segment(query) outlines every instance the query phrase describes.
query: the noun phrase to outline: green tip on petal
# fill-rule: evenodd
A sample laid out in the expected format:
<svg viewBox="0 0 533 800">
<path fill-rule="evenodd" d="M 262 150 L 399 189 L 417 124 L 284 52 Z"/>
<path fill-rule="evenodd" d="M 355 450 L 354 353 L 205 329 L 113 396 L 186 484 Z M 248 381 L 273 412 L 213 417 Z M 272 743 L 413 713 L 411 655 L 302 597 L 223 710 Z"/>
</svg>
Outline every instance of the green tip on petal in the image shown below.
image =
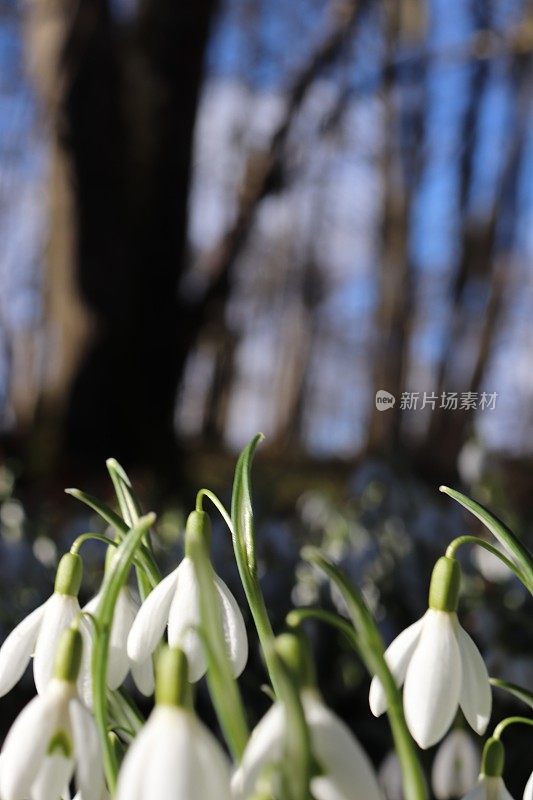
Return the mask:
<svg viewBox="0 0 533 800">
<path fill-rule="evenodd" d="M 82 637 L 80 631 L 76 628 L 72 627 L 65 630 L 61 636 L 56 654 L 56 658 L 54 668 L 54 678 L 72 683 L 76 682 L 79 672 L 81 661 L 83 646 Z"/>
<path fill-rule="evenodd" d="M 182 707 L 187 705 L 190 692 L 190 687 L 188 681 L 188 663 L 184 652 L 179 648 L 165 647 L 161 652 L 157 661 L 156 670 L 155 690 L 156 704 Z"/>
<path fill-rule="evenodd" d="M 211 538 L 211 524 L 209 516 L 206 512 L 199 510 L 195 510 L 189 514 L 186 525 L 185 532 L 185 550 L 186 556 L 191 557 L 194 547 L 199 546 L 210 548 Z"/>
<path fill-rule="evenodd" d="M 481 764 L 481 774 L 488 777 L 501 777 L 503 772 L 505 756 L 504 748 L 500 740 L 492 737 L 487 740 L 484 747 Z"/>
<path fill-rule="evenodd" d="M 447 556 L 443 556 L 436 561 L 432 574 L 429 593 L 429 607 L 434 610 L 449 612 L 455 612 L 457 609 L 461 579 L 461 571 L 459 563 L 456 559 Z"/>
<path fill-rule="evenodd" d="M 307 638 L 302 630 L 297 632 L 283 633 L 276 638 L 275 643 L 275 649 L 278 655 L 282 660 L 300 689 L 312 687 L 315 685 L 315 672 L 311 652 Z"/>
<path fill-rule="evenodd" d="M 56 574 L 54 589 L 55 593 L 77 597 L 80 589 L 83 573 L 83 563 L 82 558 L 78 554 L 69 552 L 62 556 L 59 562 Z"/>
</svg>

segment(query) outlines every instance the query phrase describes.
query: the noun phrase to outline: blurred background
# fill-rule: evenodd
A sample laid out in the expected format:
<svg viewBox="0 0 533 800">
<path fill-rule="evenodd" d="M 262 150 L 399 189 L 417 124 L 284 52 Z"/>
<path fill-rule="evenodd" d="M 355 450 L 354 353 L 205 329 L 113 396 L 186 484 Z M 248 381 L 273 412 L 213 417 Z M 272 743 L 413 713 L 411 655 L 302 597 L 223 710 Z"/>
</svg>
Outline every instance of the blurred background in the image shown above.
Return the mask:
<svg viewBox="0 0 533 800">
<path fill-rule="evenodd" d="M 267 434 L 254 470 L 258 533 L 265 592 L 278 629 L 292 604 L 335 603 L 316 575 L 296 563 L 303 542 L 319 543 L 362 587 L 388 641 L 423 612 L 431 566 L 451 537 L 481 530 L 436 489 L 445 482 L 480 498 L 532 543 L 533 435 L 533 3 L 529 0 L 182 0 L 0 0 L 0 619 L 3 635 L 48 592 L 57 558 L 77 534 L 99 524 L 61 490 L 73 484 L 111 499 L 104 458 L 115 455 L 129 471 L 147 507 L 161 509 L 161 545 L 170 543 L 167 569 L 177 557 L 183 515 L 200 485 L 208 485 L 228 501 L 236 453 L 258 429 Z M 465 551 L 464 620 L 495 675 L 533 685 L 533 608 L 520 586 L 479 553 Z M 391 745 L 386 725 L 368 715 L 365 673 L 334 634 L 312 627 L 324 694 L 349 719 L 379 765 Z M 531 740 L 509 731 L 509 786 L 519 796 L 531 768 Z M 238 592 L 229 541 L 221 528 L 215 539 L 216 566 Z M 261 666 L 256 656 L 243 687 L 257 715 L 268 703 L 254 688 Z M 97 582 L 103 553 L 88 548 L 88 590 Z M 495 715 L 519 712 L 519 706 L 497 693 Z M 30 678 L 10 701 L 16 706 L 32 691 Z"/>
</svg>

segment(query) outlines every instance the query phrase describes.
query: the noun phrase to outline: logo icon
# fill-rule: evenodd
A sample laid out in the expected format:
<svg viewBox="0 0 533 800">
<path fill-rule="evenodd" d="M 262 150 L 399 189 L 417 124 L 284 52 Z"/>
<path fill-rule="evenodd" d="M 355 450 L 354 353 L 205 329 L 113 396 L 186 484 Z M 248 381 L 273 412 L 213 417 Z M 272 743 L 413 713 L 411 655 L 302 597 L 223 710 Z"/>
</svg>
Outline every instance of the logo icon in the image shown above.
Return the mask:
<svg viewBox="0 0 533 800">
<path fill-rule="evenodd" d="M 387 410 L 391 408 L 395 405 L 396 399 L 394 395 L 385 390 L 377 390 L 375 397 L 375 405 L 377 410 L 383 411 Z"/>
</svg>

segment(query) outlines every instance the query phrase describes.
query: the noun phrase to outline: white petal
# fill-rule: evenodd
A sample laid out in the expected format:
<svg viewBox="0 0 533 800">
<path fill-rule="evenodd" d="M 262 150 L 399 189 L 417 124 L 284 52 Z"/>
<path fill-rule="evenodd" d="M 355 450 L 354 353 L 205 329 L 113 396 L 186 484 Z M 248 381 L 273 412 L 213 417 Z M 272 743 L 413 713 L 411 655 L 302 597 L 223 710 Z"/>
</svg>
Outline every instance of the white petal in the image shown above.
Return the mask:
<svg viewBox="0 0 533 800">
<path fill-rule="evenodd" d="M 492 777 L 480 776 L 477 786 L 462 799 L 465 800 L 513 800 L 506 788 L 502 778 Z"/>
<path fill-rule="evenodd" d="M 54 800 L 59 797 L 61 797 L 68 788 L 73 771 L 74 763 L 72 758 L 66 758 L 63 754 L 55 753 L 45 757 L 31 790 L 31 800 Z"/>
<path fill-rule="evenodd" d="M 69 711 L 75 750 L 76 770 L 76 777 L 77 787 L 81 794 L 82 800 L 100 800 L 104 786 L 104 781 L 101 752 L 99 738 L 95 723 L 91 714 L 77 698 L 73 698 L 69 704 Z"/>
<path fill-rule="evenodd" d="M 149 697 L 153 694 L 155 682 L 154 681 L 154 673 L 152 657 L 151 655 L 147 660 L 141 663 L 131 662 L 131 670 L 134 682 L 139 690 L 144 696 Z"/>
<path fill-rule="evenodd" d="M 435 757 L 432 770 L 432 783 L 433 791 L 437 800 L 446 800 L 453 797 L 461 797 L 475 786 L 479 771 L 479 752 L 472 739 L 464 730 L 454 730 L 446 738 L 440 746 Z"/>
<path fill-rule="evenodd" d="M 117 689 L 124 681 L 129 671 L 130 663 L 127 653 L 127 640 L 138 610 L 127 588 L 123 587 L 119 593 L 116 604 L 110 638 L 107 680 L 110 689 Z"/>
<path fill-rule="evenodd" d="M 82 636 L 83 646 L 80 670 L 77 683 L 78 694 L 88 708 L 92 708 L 93 703 L 92 680 L 92 667 L 93 635 L 94 631 L 92 623 L 85 618 L 81 618 L 79 629 Z"/>
<path fill-rule="evenodd" d="M 245 623 L 240 609 L 232 593 L 221 578 L 215 575 L 215 584 L 220 597 L 223 629 L 229 657 L 233 667 L 235 677 L 239 676 L 244 669 L 248 658 L 248 643 Z"/>
<path fill-rule="evenodd" d="M 6 638 L 0 650 L 0 697 L 9 692 L 22 676 L 33 653 L 40 625 L 47 605 L 47 601 L 32 612 L 22 620 Z"/>
<path fill-rule="evenodd" d="M 302 697 L 307 722 L 309 726 L 313 751 L 325 774 L 313 779 L 311 789 L 316 800 L 382 800 L 382 796 L 373 767 L 362 747 L 345 724 L 312 693 L 306 692 Z"/>
<path fill-rule="evenodd" d="M 143 791 L 143 783 L 147 775 L 152 759 L 152 755 L 157 739 L 157 719 L 160 708 L 156 707 L 147 722 L 133 741 L 124 758 L 118 777 L 116 800 L 146 800 Z"/>
<path fill-rule="evenodd" d="M 62 633 L 72 622 L 80 612 L 80 606 L 77 598 L 71 596 L 54 593 L 46 604 L 45 612 L 42 619 L 36 643 L 34 659 L 34 677 L 37 690 L 42 695 L 52 677 L 58 644 Z"/>
<path fill-rule="evenodd" d="M 403 787 L 403 780 L 400 762 L 395 751 L 390 751 L 381 764 L 378 771 L 378 780 L 383 790 L 387 800 L 404 800 Z"/>
<path fill-rule="evenodd" d="M 7 735 L 2 751 L 2 769 L 0 775 L 0 795 L 3 800 L 26 800 L 29 796 L 31 786 L 40 768 L 47 749 L 50 737 L 55 728 L 61 711 L 55 691 L 49 691 L 45 695 L 34 697 L 18 716 Z"/>
<path fill-rule="evenodd" d="M 523 800 L 533 800 L 533 773 L 532 771 L 530 778 L 529 778 L 525 788 L 523 796 Z"/>
<path fill-rule="evenodd" d="M 127 652 L 130 659 L 137 662 L 144 662 L 152 654 L 162 637 L 167 624 L 170 607 L 173 599 L 178 577 L 178 567 L 164 579 L 154 588 L 140 607 L 129 634 L 127 644 Z"/>
<path fill-rule="evenodd" d="M 407 669 L 404 691 L 404 709 L 407 723 L 412 735 L 422 749 L 427 749 L 442 738 L 452 723 L 458 707 L 462 673 L 460 651 L 455 632 L 455 614 L 430 609 L 425 616 L 421 634 Z"/>
<path fill-rule="evenodd" d="M 158 712 L 157 733 L 154 740 L 149 767 L 143 781 L 143 800 L 175 800 L 179 798 L 186 800 L 230 800 L 229 765 L 220 747 L 207 730 L 195 719 L 191 713 L 182 709 L 160 708 Z"/>
<path fill-rule="evenodd" d="M 460 698 L 460 705 L 470 726 L 480 735 L 484 733 L 490 719 L 492 707 L 492 696 L 487 669 L 478 649 L 466 631 L 457 622 L 457 637 L 460 649 L 462 662 L 462 682 Z"/>
<path fill-rule="evenodd" d="M 417 644 L 423 625 L 425 615 L 407 628 L 394 639 L 385 652 L 385 658 L 398 687 L 401 687 L 404 681 L 408 665 Z M 379 717 L 387 708 L 386 696 L 381 683 L 378 678 L 374 677 L 371 683 L 369 698 L 370 708 L 375 717 Z"/>
<path fill-rule="evenodd" d="M 174 597 L 170 609 L 168 627 L 168 638 L 170 646 L 180 646 L 187 656 L 189 668 L 189 681 L 194 682 L 200 679 L 206 671 L 206 662 L 200 637 L 195 629 L 200 625 L 199 592 L 192 560 L 185 557 L 178 568 L 178 580 Z"/>
<path fill-rule="evenodd" d="M 283 738 L 285 726 L 285 716 L 283 707 L 280 703 L 275 703 L 256 726 L 245 749 L 241 763 L 232 780 L 232 789 L 236 800 L 244 800 L 251 795 L 257 780 L 264 766 L 277 761 L 281 758 L 283 745 Z"/>
</svg>

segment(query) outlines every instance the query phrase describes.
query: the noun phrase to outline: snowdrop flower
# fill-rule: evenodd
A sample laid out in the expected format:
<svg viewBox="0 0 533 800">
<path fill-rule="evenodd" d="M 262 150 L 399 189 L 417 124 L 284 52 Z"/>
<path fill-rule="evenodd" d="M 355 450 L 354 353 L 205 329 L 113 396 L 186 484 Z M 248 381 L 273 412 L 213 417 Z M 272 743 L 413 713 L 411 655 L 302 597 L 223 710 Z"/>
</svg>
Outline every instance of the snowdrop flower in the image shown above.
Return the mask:
<svg viewBox="0 0 533 800">
<path fill-rule="evenodd" d="M 379 768 L 378 773 L 378 780 L 385 794 L 387 800 L 404 800 L 403 781 L 400 762 L 394 750 L 392 750 L 386 756 Z"/>
<path fill-rule="evenodd" d="M 469 793 L 464 796 L 463 800 L 513 800 L 506 788 L 502 778 L 504 762 L 504 751 L 502 743 L 499 739 L 492 737 L 486 741 L 483 751 L 480 773 L 477 784 Z"/>
<path fill-rule="evenodd" d="M 433 791 L 437 800 L 448 800 L 452 798 L 461 797 L 475 785 L 479 770 L 479 756 L 478 751 L 471 737 L 465 731 L 457 729 L 451 732 L 442 743 L 438 750 L 433 764 L 432 775 L 432 783 Z"/>
<path fill-rule="evenodd" d="M 369 759 L 349 729 L 321 700 L 315 690 L 307 688 L 301 692 L 302 703 L 310 734 L 313 754 L 323 773 L 312 778 L 311 791 L 316 800 L 382 800 L 382 794 Z M 286 726 L 284 706 L 277 702 L 270 709 L 256 727 L 245 750 L 241 764 L 233 778 L 232 787 L 236 800 L 243 800 L 251 795 L 264 768 L 282 758 Z"/>
<path fill-rule="evenodd" d="M 32 656 L 34 660 L 33 669 L 35 684 L 38 693 L 43 695 L 52 677 L 55 657 L 61 635 L 80 614 L 78 595 L 82 577 L 82 561 L 79 555 L 67 552 L 61 559 L 57 569 L 54 592 L 50 598 L 26 617 L 8 636 L 0 649 L 0 697 L 9 692 L 22 676 Z M 83 620 L 79 626 L 84 639 L 84 648 L 83 661 L 78 680 L 78 690 L 87 705 L 92 705 L 92 699 L 90 669 L 90 633 Z"/>
<path fill-rule="evenodd" d="M 491 714 L 492 698 L 487 669 L 475 644 L 459 623 L 456 612 L 460 581 L 460 568 L 457 560 L 445 556 L 438 560 L 433 571 L 429 596 L 429 608 L 422 618 L 403 631 L 391 644 L 384 655 L 398 686 L 405 684 L 403 699 L 406 721 L 413 736 L 421 748 L 429 748 L 441 739 L 449 728 L 460 706 L 470 726 L 480 735 L 485 731 Z M 370 708 L 376 717 L 386 711 L 386 697 L 380 681 L 374 677 L 370 691 Z"/>
<path fill-rule="evenodd" d="M 82 655 L 82 638 L 79 631 L 71 628 L 62 633 L 53 675 L 42 694 L 38 695 L 28 704 L 15 721 L 6 738 L 2 751 L 2 767 L 0 775 L 0 794 L 3 800 L 55 800 L 66 794 L 74 771 L 81 800 L 101 800 L 104 782 L 98 734 L 91 714 L 78 697 L 76 682 Z"/>
<path fill-rule="evenodd" d="M 142 664 L 151 656 L 162 637 L 166 626 L 168 626 L 168 640 L 171 647 L 181 647 L 186 654 L 189 665 L 189 681 L 196 682 L 203 676 L 207 668 L 201 640 L 195 628 L 200 625 L 200 606 L 198 586 L 192 559 L 186 555 L 178 567 L 157 585 L 142 604 L 133 624 L 127 641 L 127 653 L 133 663 Z M 226 585 L 219 577 L 214 577 L 220 605 L 220 615 L 229 657 L 236 677 L 243 671 L 248 657 L 248 643 L 243 617 L 235 599 Z"/>
<path fill-rule="evenodd" d="M 188 690 L 186 675 L 188 670 L 186 656 L 178 649 L 166 648 L 159 659 L 156 676 L 156 705 L 146 724 L 131 745 L 124 759 L 118 778 L 116 800 L 230 800 L 230 764 L 220 745 L 208 730 L 185 705 L 185 697 Z"/>
<path fill-rule="evenodd" d="M 533 771 L 526 785 L 523 796 L 523 800 L 533 800 Z"/>
<path fill-rule="evenodd" d="M 153 667 L 151 654 L 143 662 L 134 662 L 128 657 L 127 648 L 127 642 L 129 634 L 139 608 L 127 586 L 123 586 L 120 590 L 115 608 L 110 638 L 107 680 L 110 689 L 117 689 L 124 681 L 130 669 L 134 680 L 140 692 L 146 696 L 150 696 L 153 692 L 154 686 Z M 100 594 L 98 594 L 84 607 L 84 611 L 94 614 L 100 601 Z"/>
</svg>

